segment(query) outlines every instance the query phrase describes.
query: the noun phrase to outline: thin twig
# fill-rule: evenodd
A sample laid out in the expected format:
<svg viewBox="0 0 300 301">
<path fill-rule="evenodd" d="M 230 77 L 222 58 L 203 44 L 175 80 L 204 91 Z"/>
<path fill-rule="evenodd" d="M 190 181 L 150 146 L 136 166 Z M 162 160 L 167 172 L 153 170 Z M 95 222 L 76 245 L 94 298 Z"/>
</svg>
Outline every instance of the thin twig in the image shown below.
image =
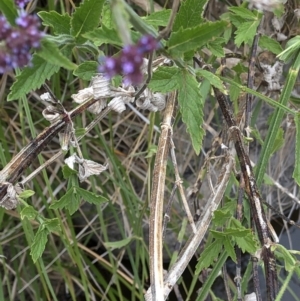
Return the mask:
<svg viewBox="0 0 300 301">
<path fill-rule="evenodd" d="M 174 144 L 172 138 L 171 139 L 171 148 L 170 153 L 171 151 L 171 157 L 174 169 L 175 175 L 175 182 L 179 190 L 180 195 L 187 215 L 188 220 L 192 229 L 195 234 L 196 232 L 196 227 L 187 201 L 185 195 L 184 190 L 182 185 L 182 181 L 179 174 L 177 162 L 175 153 L 175 149 Z"/>
</svg>

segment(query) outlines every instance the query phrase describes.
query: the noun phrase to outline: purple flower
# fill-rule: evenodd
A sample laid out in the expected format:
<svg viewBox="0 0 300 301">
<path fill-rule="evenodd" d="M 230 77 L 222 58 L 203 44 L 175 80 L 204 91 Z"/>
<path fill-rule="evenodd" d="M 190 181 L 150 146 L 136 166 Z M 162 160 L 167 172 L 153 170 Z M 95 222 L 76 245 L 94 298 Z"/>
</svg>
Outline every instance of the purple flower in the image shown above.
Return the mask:
<svg viewBox="0 0 300 301">
<path fill-rule="evenodd" d="M 44 34 L 44 33 L 39 31 L 40 22 L 37 16 L 33 15 L 27 15 L 27 12 L 21 11 L 19 16 L 16 20 L 16 27 L 11 27 L 4 16 L 0 16 L 0 39 L 2 40 L 2 44 L 0 50 L 0 73 L 8 71 L 14 68 L 21 67 L 28 65 L 31 59 L 30 51 L 32 47 L 36 49 L 40 47 L 40 41 Z"/>
<path fill-rule="evenodd" d="M 137 45 L 138 48 L 142 53 L 149 52 L 153 51 L 159 48 L 159 44 L 155 38 L 153 36 L 149 35 L 144 35 L 146 36 L 141 37 Z"/>
<path fill-rule="evenodd" d="M 26 5 L 30 0 L 15 0 L 15 4 L 20 8 L 24 8 Z"/>
<path fill-rule="evenodd" d="M 121 52 L 118 57 L 109 57 L 104 60 L 104 64 L 99 66 L 98 71 L 105 73 L 108 78 L 110 78 L 118 74 L 124 73 L 124 83 L 127 85 L 133 84 L 137 85 L 143 82 L 143 74 L 141 70 L 143 63 L 143 54 L 153 51 L 158 48 L 158 43 L 154 37 L 147 35 L 149 36 L 143 36 L 136 45 L 126 45 Z"/>
</svg>

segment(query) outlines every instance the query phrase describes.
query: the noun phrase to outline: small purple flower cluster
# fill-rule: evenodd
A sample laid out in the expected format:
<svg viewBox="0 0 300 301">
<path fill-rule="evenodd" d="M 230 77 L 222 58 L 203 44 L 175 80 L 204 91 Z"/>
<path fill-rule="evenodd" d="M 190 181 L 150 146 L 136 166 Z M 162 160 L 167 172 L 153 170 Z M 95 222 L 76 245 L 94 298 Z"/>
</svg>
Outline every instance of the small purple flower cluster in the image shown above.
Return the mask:
<svg viewBox="0 0 300 301">
<path fill-rule="evenodd" d="M 4 16 L 0 16 L 0 74 L 18 67 L 23 67 L 29 63 L 31 59 L 30 48 L 35 48 L 36 49 L 40 47 L 40 41 L 44 34 L 43 32 L 39 31 L 40 22 L 37 16 L 33 15 L 28 15 L 25 11 L 21 11 L 15 22 L 17 26 L 13 28 L 8 22 Z"/>
<path fill-rule="evenodd" d="M 27 5 L 26 4 L 31 0 L 15 0 L 15 3 L 18 7 L 23 8 Z"/>
<path fill-rule="evenodd" d="M 147 35 L 141 38 L 136 45 L 128 45 L 124 47 L 119 56 L 115 57 L 108 57 L 104 60 L 104 64 L 99 66 L 99 72 L 104 73 L 107 77 L 111 78 L 118 74 L 124 74 L 124 84 L 128 85 L 133 84 L 137 85 L 143 82 L 143 74 L 141 69 L 143 65 L 143 58 L 144 54 L 148 53 L 155 50 L 159 48 L 159 43 L 153 36 Z"/>
</svg>

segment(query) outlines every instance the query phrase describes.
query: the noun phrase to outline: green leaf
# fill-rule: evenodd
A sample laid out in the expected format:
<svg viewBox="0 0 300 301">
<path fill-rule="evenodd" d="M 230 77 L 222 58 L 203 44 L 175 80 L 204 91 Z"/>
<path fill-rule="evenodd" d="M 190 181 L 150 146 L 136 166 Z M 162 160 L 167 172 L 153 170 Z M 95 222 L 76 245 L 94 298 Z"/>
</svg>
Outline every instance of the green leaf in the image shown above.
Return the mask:
<svg viewBox="0 0 300 301">
<path fill-rule="evenodd" d="M 229 6 L 228 10 L 234 13 L 240 17 L 241 18 L 252 20 L 254 21 L 259 19 L 258 18 L 257 15 L 256 16 L 253 12 L 246 8 L 242 7 L 232 7 L 234 6 L 230 7 Z"/>
<path fill-rule="evenodd" d="M 76 191 L 76 187 L 71 187 L 66 193 L 64 196 L 50 205 L 50 209 L 61 209 L 65 208 L 69 211 L 70 215 L 71 215 L 78 210 L 80 203 L 80 199 Z"/>
<path fill-rule="evenodd" d="M 123 43 L 117 34 L 116 30 L 113 28 L 108 28 L 105 26 L 103 24 L 101 28 L 99 28 L 95 29 L 84 34 L 83 35 L 84 38 L 86 38 L 91 41 L 97 46 L 101 46 L 103 44 L 109 44 L 116 45 L 122 47 Z"/>
<path fill-rule="evenodd" d="M 196 74 L 205 78 L 209 81 L 211 85 L 212 85 L 221 91 L 222 93 L 227 94 L 228 94 L 226 90 L 225 91 L 224 86 L 222 82 L 216 75 L 211 72 L 207 71 L 208 70 L 198 69 L 200 70 L 196 70 Z"/>
<path fill-rule="evenodd" d="M 255 35 L 257 31 L 257 28 L 260 22 L 261 21 L 248 21 L 250 22 L 245 22 L 241 24 L 240 25 L 236 31 L 235 34 L 236 35 L 235 40 L 235 44 L 238 46 L 236 47 L 240 47 L 242 43 L 249 44 L 251 44 Z"/>
<path fill-rule="evenodd" d="M 277 245 L 272 246 L 273 251 L 275 248 L 275 253 L 276 257 L 280 257 L 284 260 L 285 268 L 286 271 L 291 272 L 295 267 L 296 261 L 289 251 L 283 246 L 279 244 L 275 244 Z"/>
<path fill-rule="evenodd" d="M 114 28 L 114 23 L 112 13 L 111 7 L 109 2 L 105 2 L 103 6 L 102 13 L 101 23 L 102 27 L 103 25 L 108 28 Z"/>
<path fill-rule="evenodd" d="M 56 218 L 52 218 L 54 219 L 48 219 L 43 223 L 44 227 L 48 229 L 51 232 L 59 232 L 61 229 L 61 227 L 58 219 Z"/>
<path fill-rule="evenodd" d="M 73 70 L 77 68 L 77 65 L 70 61 L 68 58 L 64 56 L 57 46 L 52 42 L 46 39 L 43 39 L 41 45 L 42 45 L 42 49 L 36 54 L 41 57 L 46 61 L 53 65 L 59 66 L 69 70 Z"/>
<path fill-rule="evenodd" d="M 48 229 L 41 225 L 38 230 L 34 237 L 33 242 L 31 246 L 31 250 L 30 254 L 34 263 L 39 259 L 44 251 L 46 244 L 48 240 L 48 236 L 49 232 Z"/>
<path fill-rule="evenodd" d="M 70 34 L 71 26 L 70 21 L 71 23 L 71 17 L 66 13 L 62 15 L 55 11 L 45 12 L 47 11 L 42 11 L 38 13 L 39 17 L 43 20 L 43 25 L 52 27 L 53 29 L 54 34 L 58 35 L 63 34 Z"/>
<path fill-rule="evenodd" d="M 0 10 L 6 18 L 10 24 L 10 25 L 14 26 L 15 24 L 15 20 L 18 16 L 18 13 L 15 4 L 13 0 L 1 0 L 0 3 Z"/>
<path fill-rule="evenodd" d="M 78 43 L 83 43 L 87 39 L 82 36 L 83 34 L 93 30 L 99 25 L 103 6 L 104 0 L 84 0 L 81 4 L 75 11 L 72 16 L 71 23 L 71 33 L 76 39 Z"/>
<path fill-rule="evenodd" d="M 82 136 L 82 135 L 86 134 L 86 129 L 84 128 L 77 128 L 76 126 L 75 133 L 76 137 Z"/>
<path fill-rule="evenodd" d="M 162 10 L 155 12 L 146 17 L 142 17 L 147 24 L 157 26 L 167 26 L 168 22 L 170 17 L 171 11 L 170 9 L 162 9 Z"/>
<path fill-rule="evenodd" d="M 173 32 L 170 37 L 168 45 L 170 53 L 171 52 L 177 53 L 189 51 L 198 48 L 200 48 L 213 39 L 221 34 L 224 30 L 228 23 L 224 21 L 219 21 L 217 22 L 207 22 L 198 26 L 190 28 L 184 29 L 180 28 L 177 32 Z"/>
<path fill-rule="evenodd" d="M 122 240 L 113 242 L 104 242 L 104 246 L 109 249 L 119 249 L 126 246 L 131 242 L 132 238 L 133 237 L 129 237 Z"/>
<path fill-rule="evenodd" d="M 259 249 L 258 243 L 254 236 L 250 233 L 243 237 L 234 237 L 234 239 L 236 243 L 242 251 L 243 253 L 247 252 L 253 254 Z"/>
<path fill-rule="evenodd" d="M 190 135 L 192 142 L 193 147 L 196 153 L 199 154 L 201 147 L 204 134 L 204 130 L 202 129 L 203 119 L 203 108 L 204 104 L 199 88 L 199 84 L 193 76 L 185 70 L 182 69 L 181 75 L 179 78 L 179 82 L 178 101 L 180 105 L 180 109 L 183 121 L 187 127 L 187 131 Z"/>
<path fill-rule="evenodd" d="M 277 132 L 275 140 L 272 148 L 271 153 L 271 154 L 275 153 L 278 150 L 283 146 L 285 142 L 284 137 L 284 132 L 282 128 L 279 128 Z"/>
<path fill-rule="evenodd" d="M 297 114 L 296 114 L 294 118 L 296 127 L 296 132 L 295 151 L 295 167 L 293 173 L 293 177 L 298 185 L 300 186 L 300 117 L 299 113 Z"/>
<path fill-rule="evenodd" d="M 64 179 L 68 179 L 69 177 L 73 175 L 77 175 L 77 172 L 69 167 L 68 165 L 63 165 L 62 170 Z"/>
<path fill-rule="evenodd" d="M 89 81 L 93 75 L 97 72 L 97 66 L 98 66 L 97 62 L 93 61 L 86 61 L 78 66 L 74 71 L 73 74 L 78 77 L 84 80 L 88 80 Z"/>
<path fill-rule="evenodd" d="M 224 57 L 225 55 L 224 50 L 222 46 L 223 43 L 225 43 L 225 39 L 223 38 L 216 38 L 215 40 L 211 41 L 206 45 L 207 47 L 212 53 L 214 55 L 217 57 Z"/>
<path fill-rule="evenodd" d="M 83 189 L 79 187 L 76 188 L 78 194 L 86 201 L 91 204 L 93 204 L 97 205 L 108 201 L 105 197 L 98 195 L 95 194 L 89 191 Z"/>
<path fill-rule="evenodd" d="M 300 37 L 299 35 L 289 40 L 286 45 L 286 49 L 284 51 L 277 55 L 277 58 L 286 62 L 293 58 L 294 56 L 295 55 L 296 55 L 300 48 Z"/>
<path fill-rule="evenodd" d="M 27 220 L 34 220 L 38 214 L 38 213 L 33 207 L 28 205 L 29 206 L 27 206 L 23 209 L 22 210 L 20 213 L 20 214 L 22 221 L 25 217 L 29 219 Z"/>
<path fill-rule="evenodd" d="M 180 75 L 181 73 L 179 68 L 175 67 L 169 67 L 161 66 L 155 71 L 149 84 L 149 88 L 155 92 L 159 92 L 164 93 L 172 91 L 178 88 L 179 86 Z"/>
<path fill-rule="evenodd" d="M 213 220 L 214 225 L 217 226 L 224 226 L 228 220 L 232 217 L 232 212 L 226 211 L 228 210 L 224 211 L 221 208 L 220 210 L 216 210 L 214 213 Z"/>
<path fill-rule="evenodd" d="M 173 31 L 175 32 L 182 28 L 184 29 L 194 27 L 202 23 L 203 23 L 203 12 L 208 1 L 209 0 L 187 0 L 182 2 L 179 11 L 177 12 L 173 27 Z"/>
<path fill-rule="evenodd" d="M 262 35 L 259 40 L 259 45 L 262 49 L 266 49 L 271 52 L 277 55 L 283 51 L 283 50 L 279 42 L 278 42 L 274 39 L 268 36 Z"/>
<path fill-rule="evenodd" d="M 16 78 L 16 82 L 12 85 L 11 90 L 8 96 L 9 101 L 21 98 L 31 91 L 40 88 L 43 83 L 48 79 L 55 73 L 59 70 L 59 66 L 54 65 L 47 62 L 38 56 L 34 54 L 32 62 L 33 66 L 24 68 L 20 74 Z"/>
<path fill-rule="evenodd" d="M 221 251 L 223 246 L 222 240 L 217 239 L 208 246 L 207 245 L 202 253 L 196 266 L 196 268 L 195 273 L 199 274 L 204 268 L 208 268 L 209 266 L 213 264 L 214 260 L 217 258 Z"/>
<path fill-rule="evenodd" d="M 22 191 L 19 195 L 20 198 L 22 199 L 26 199 L 34 195 L 35 193 L 34 191 L 30 190 L 26 190 Z"/>
<path fill-rule="evenodd" d="M 227 237 L 229 236 L 225 237 L 224 242 L 223 240 L 225 250 L 234 262 L 238 262 L 237 261 L 235 250 L 233 245 L 232 242 L 231 242 L 229 237 Z"/>
</svg>

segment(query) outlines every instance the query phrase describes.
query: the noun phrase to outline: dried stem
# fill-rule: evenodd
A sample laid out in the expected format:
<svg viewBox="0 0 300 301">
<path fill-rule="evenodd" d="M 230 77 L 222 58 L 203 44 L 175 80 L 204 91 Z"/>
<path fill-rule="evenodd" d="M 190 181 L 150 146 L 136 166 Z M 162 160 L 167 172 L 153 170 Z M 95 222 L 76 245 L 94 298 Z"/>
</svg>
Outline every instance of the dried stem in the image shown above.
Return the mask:
<svg viewBox="0 0 300 301">
<path fill-rule="evenodd" d="M 161 134 L 158 145 L 158 150 L 156 155 L 153 173 L 153 180 L 150 203 L 150 233 L 149 237 L 150 267 L 150 279 L 152 295 L 152 299 L 156 301 L 160 301 L 164 300 L 163 281 L 163 264 L 162 251 L 163 247 L 162 243 L 163 225 L 163 210 L 164 192 L 166 172 L 167 156 L 168 158 L 171 130 L 171 123 L 176 100 L 177 92 L 172 92 L 168 98 L 162 127 Z"/>
<path fill-rule="evenodd" d="M 165 278 L 163 289 L 164 296 L 164 300 L 166 300 L 169 294 L 176 283 L 181 276 L 191 259 L 194 255 L 203 239 L 206 232 L 211 222 L 214 212 L 218 207 L 224 194 L 230 179 L 230 175 L 234 165 L 234 151 L 231 146 L 230 153 L 225 157 L 226 162 L 223 166 L 223 170 L 219 177 L 218 182 L 215 189 L 215 194 L 208 199 L 207 204 L 200 217 L 196 225 L 197 233 L 191 235 L 185 246 L 179 255 L 177 260 L 172 267 Z M 158 299 L 153 298 L 153 294 L 151 293 L 152 285 L 148 290 L 145 296 L 146 301 L 155 301 Z"/>
<path fill-rule="evenodd" d="M 214 87 L 214 92 L 219 103 L 223 115 L 225 119 L 234 142 L 245 184 L 245 190 L 248 196 L 252 213 L 260 242 L 262 246 L 262 256 L 265 266 L 267 289 L 267 295 L 268 301 L 275 300 L 278 289 L 278 282 L 274 255 L 270 249 L 271 242 L 271 235 L 268 222 L 262 204 L 262 200 L 257 187 L 256 180 L 255 180 L 249 157 L 244 148 L 241 131 L 238 127 L 229 104 L 227 97 L 217 89 Z"/>
</svg>

